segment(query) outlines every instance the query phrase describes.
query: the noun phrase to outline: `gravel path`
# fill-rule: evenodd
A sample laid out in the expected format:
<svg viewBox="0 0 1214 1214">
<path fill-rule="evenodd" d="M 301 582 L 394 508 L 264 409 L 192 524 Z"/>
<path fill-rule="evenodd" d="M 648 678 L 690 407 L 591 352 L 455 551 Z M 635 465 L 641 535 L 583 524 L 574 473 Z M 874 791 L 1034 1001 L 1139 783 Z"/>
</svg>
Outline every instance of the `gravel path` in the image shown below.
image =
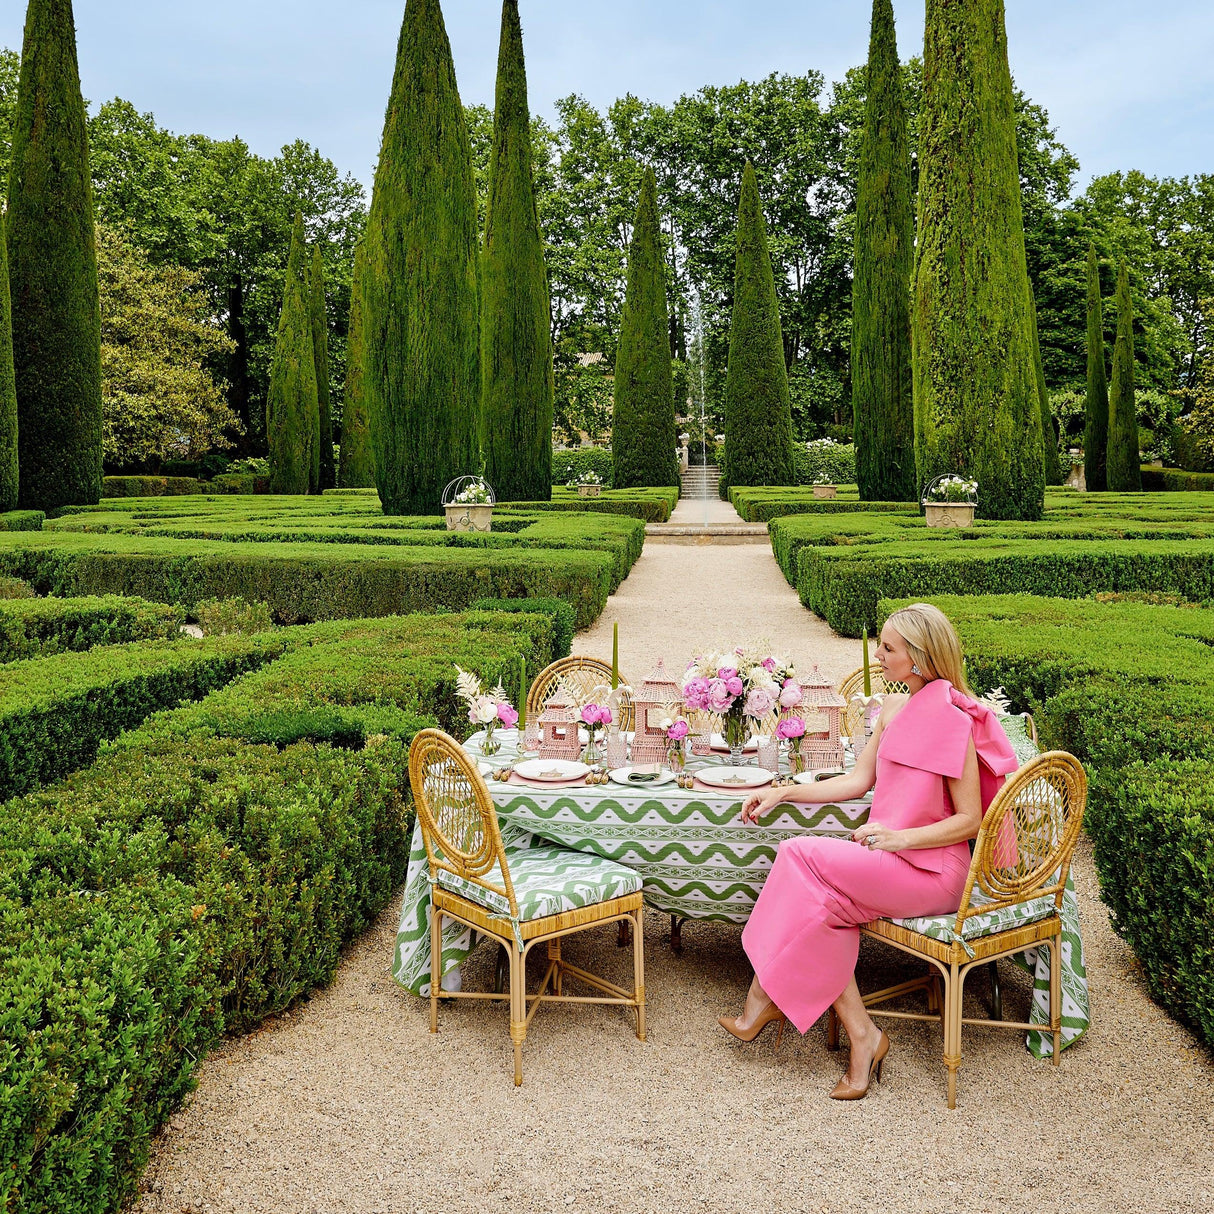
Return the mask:
<svg viewBox="0 0 1214 1214">
<path fill-rule="evenodd" d="M 650 911 L 646 924 L 648 1042 L 640 1044 L 624 1014 L 596 1007 L 541 1009 L 524 1046 L 524 1086 L 513 1088 L 505 1007 L 474 1002 L 444 1007 L 439 1035 L 429 1034 L 427 1005 L 399 989 L 388 974 L 398 914 L 395 904 L 350 948 L 334 984 L 254 1034 L 224 1043 L 200 1067 L 198 1090 L 155 1143 L 136 1213 L 433 1214 L 455 1208 L 497 1214 L 562 1210 L 694 1212 L 897 1210 L 913 1214 L 1002 1214 L 1207 1212 L 1214 1208 L 1214 1067 L 1207 1051 L 1147 999 L 1134 956 L 1110 930 L 1085 839 L 1075 861 L 1093 1003 L 1093 1027 L 1055 1066 L 1032 1059 L 1014 1033 L 966 1026 L 957 1111 L 947 1111 L 938 1027 L 893 1021 L 885 1079 L 865 1101 L 845 1105 L 827 1099 L 844 1059 L 825 1050 L 821 1025 L 800 1040 L 790 1031 L 777 1055 L 771 1029 L 749 1047 L 737 1044 L 715 1025 L 716 1015 L 738 1009 L 750 975 L 736 926 L 688 923 L 681 958 L 670 953 L 668 918 Z M 835 678 L 859 664 L 856 642 L 842 641 L 800 607 L 764 545 L 702 546 L 647 542 L 643 557 L 577 650 L 610 656 L 611 621 L 621 621 L 621 669 L 639 679 L 658 656 L 681 659 L 700 644 L 765 636 Z M 612 927 L 571 938 L 568 959 L 626 981 L 630 970 Z M 912 972 L 913 963 L 866 940 L 861 953 L 861 984 L 870 987 Z M 1027 1017 L 1029 978 L 1004 965 L 1005 1015 Z M 482 946 L 464 967 L 467 989 L 488 988 L 494 951 Z M 979 974 L 970 982 L 971 1015 L 982 1015 L 987 981 Z"/>
</svg>

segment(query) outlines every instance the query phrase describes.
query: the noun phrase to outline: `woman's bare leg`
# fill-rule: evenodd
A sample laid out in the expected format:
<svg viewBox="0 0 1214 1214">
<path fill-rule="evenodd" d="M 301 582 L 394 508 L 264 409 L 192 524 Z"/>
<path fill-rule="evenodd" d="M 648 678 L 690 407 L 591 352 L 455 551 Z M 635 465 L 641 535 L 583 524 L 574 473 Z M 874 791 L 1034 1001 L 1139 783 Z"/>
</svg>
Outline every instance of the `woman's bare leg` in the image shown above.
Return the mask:
<svg viewBox="0 0 1214 1214">
<path fill-rule="evenodd" d="M 849 1084 L 861 1088 L 867 1086 L 872 1061 L 880 1041 L 881 1032 L 873 1021 L 864 1004 L 853 975 L 848 985 L 833 1006 L 848 1035 L 850 1046 L 850 1059 L 846 1077 Z"/>
<path fill-rule="evenodd" d="M 738 1027 L 744 1031 L 748 1031 L 758 1016 L 767 1006 L 772 1001 L 762 987 L 756 974 L 748 990 L 744 1008 L 737 1020 Z"/>
</svg>

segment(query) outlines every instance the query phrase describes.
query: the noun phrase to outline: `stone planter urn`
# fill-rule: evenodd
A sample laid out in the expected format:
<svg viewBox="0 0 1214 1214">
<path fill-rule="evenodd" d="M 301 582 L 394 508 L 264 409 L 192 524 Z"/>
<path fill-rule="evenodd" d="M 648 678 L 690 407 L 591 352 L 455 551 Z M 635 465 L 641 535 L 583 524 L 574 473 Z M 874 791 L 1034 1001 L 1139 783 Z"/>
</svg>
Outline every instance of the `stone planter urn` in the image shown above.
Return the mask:
<svg viewBox="0 0 1214 1214">
<path fill-rule="evenodd" d="M 601 485 L 586 484 L 578 486 L 578 494 L 580 497 L 593 498 L 600 496 L 601 492 Z"/>
<path fill-rule="evenodd" d="M 813 485 L 813 497 L 816 499 L 834 499 L 837 495 L 837 487 L 834 485 Z"/>
<path fill-rule="evenodd" d="M 969 503 L 927 503 L 925 507 L 925 520 L 928 527 L 962 528 L 972 526 L 976 507 Z"/>
<path fill-rule="evenodd" d="M 482 504 L 462 505 L 452 504 L 444 507 L 447 529 L 451 531 L 465 531 L 490 532 L 492 516 L 494 508 L 492 504 Z"/>
</svg>

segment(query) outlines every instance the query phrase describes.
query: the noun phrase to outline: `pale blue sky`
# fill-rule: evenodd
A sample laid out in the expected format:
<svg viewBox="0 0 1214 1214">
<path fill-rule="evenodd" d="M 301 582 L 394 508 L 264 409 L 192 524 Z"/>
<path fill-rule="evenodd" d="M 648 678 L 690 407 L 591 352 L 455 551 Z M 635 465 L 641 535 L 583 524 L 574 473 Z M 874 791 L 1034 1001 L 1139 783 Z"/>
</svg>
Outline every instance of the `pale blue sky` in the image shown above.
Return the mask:
<svg viewBox="0 0 1214 1214">
<path fill-rule="evenodd" d="M 173 130 L 224 138 L 238 133 L 259 153 L 271 155 L 290 139 L 303 138 L 367 183 L 373 170 L 405 0 L 74 0 L 84 93 L 95 103 L 120 94 Z M 1048 110 L 1063 139 L 1082 161 L 1081 186 L 1093 175 L 1119 168 L 1174 175 L 1214 171 L 1214 3 L 1207 0 L 1007 0 L 1009 39 L 1016 82 Z M 576 90 L 601 107 L 627 91 L 665 103 L 702 86 L 816 68 L 831 81 L 866 57 L 869 0 L 747 0 L 521 0 L 532 109 L 550 117 L 553 100 Z M 492 105 L 501 0 L 444 0 L 462 98 Z M 924 0 L 895 0 L 901 55 L 921 51 Z M 6 0 L 0 8 L 0 44 L 19 50 L 25 0 Z"/>
</svg>

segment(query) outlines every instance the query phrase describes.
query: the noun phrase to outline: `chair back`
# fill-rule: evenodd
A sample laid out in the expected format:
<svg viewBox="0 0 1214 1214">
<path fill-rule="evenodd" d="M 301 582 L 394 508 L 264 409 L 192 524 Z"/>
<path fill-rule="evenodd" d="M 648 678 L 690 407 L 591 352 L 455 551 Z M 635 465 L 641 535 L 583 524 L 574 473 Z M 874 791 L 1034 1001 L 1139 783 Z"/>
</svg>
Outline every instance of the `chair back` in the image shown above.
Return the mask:
<svg viewBox="0 0 1214 1214">
<path fill-rule="evenodd" d="M 856 737 L 863 727 L 861 706 L 853 703 L 854 697 L 862 693 L 864 685 L 864 669 L 862 666 L 845 678 L 839 686 L 839 694 L 849 702 L 841 714 L 842 732 L 849 737 Z M 887 681 L 880 666 L 876 664 L 869 664 L 870 685 L 874 694 L 909 693 L 909 687 L 903 683 L 892 681 Z"/>
<path fill-rule="evenodd" d="M 456 740 L 441 730 L 427 728 L 414 735 L 409 754 L 410 783 L 433 882 L 441 870 L 493 892 L 508 901 L 513 915 L 518 916 L 518 907 L 506 859 L 495 808 L 476 763 Z M 496 884 L 485 876 L 497 865 L 503 884 Z"/>
<path fill-rule="evenodd" d="M 609 663 L 592 657 L 572 655 L 552 663 L 539 672 L 533 681 L 527 695 L 527 713 L 529 719 L 536 718 L 563 682 L 580 705 L 586 703 L 595 689 L 604 686 L 610 688 L 612 668 Z M 631 698 L 625 693 L 620 700 L 620 719 L 616 724 L 623 730 L 635 729 Z M 628 684 L 627 678 L 620 674 L 620 685 Z"/>
<path fill-rule="evenodd" d="M 1080 833 L 1086 799 L 1087 781 L 1084 769 L 1075 757 L 1060 750 L 1039 755 L 1010 776 L 993 799 L 980 827 L 955 929 L 960 933 L 965 919 L 1040 897 L 1053 896 L 1059 910 L 1073 854 Z M 975 887 L 985 896 L 985 901 L 973 902 Z"/>
</svg>

